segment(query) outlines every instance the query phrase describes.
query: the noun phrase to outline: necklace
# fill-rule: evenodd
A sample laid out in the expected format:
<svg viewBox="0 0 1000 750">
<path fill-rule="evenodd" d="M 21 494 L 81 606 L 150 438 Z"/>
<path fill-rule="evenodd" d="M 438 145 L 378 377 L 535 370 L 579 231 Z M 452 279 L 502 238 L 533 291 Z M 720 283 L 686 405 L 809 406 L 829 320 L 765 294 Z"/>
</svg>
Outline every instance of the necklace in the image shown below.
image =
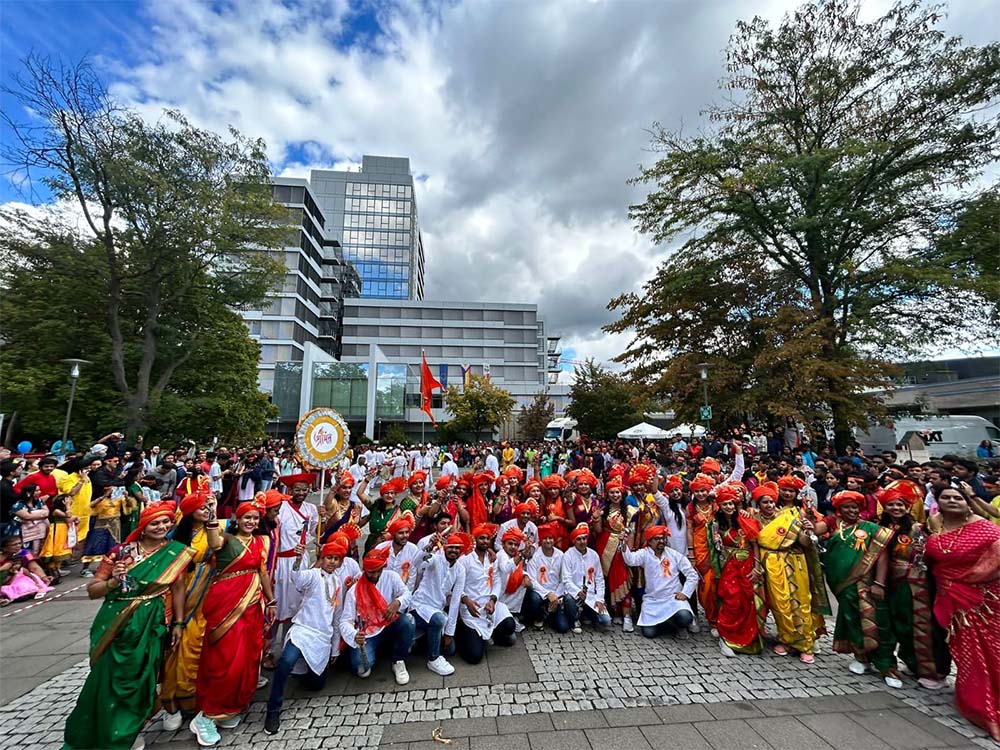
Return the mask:
<svg viewBox="0 0 1000 750">
<path fill-rule="evenodd" d="M 157 551 L 165 545 L 165 540 L 156 545 L 153 549 L 149 550 L 144 549 L 142 543 L 138 542 L 136 546 L 138 551 L 143 558 L 147 557 Z"/>
<path fill-rule="evenodd" d="M 954 550 L 956 545 L 968 523 L 966 520 L 957 529 L 957 533 L 951 541 L 950 547 L 946 547 L 943 541 L 940 544 L 943 554 L 951 554 Z M 956 530 L 954 529 L 949 530 L 945 527 L 941 537 L 943 538 L 944 534 L 950 533 Z"/>
<path fill-rule="evenodd" d="M 853 535 L 853 531 L 857 525 L 857 523 L 847 526 L 841 525 L 841 527 L 838 531 L 838 535 L 842 541 L 847 541 L 847 536 L 845 536 L 845 532 L 850 531 Z"/>
</svg>

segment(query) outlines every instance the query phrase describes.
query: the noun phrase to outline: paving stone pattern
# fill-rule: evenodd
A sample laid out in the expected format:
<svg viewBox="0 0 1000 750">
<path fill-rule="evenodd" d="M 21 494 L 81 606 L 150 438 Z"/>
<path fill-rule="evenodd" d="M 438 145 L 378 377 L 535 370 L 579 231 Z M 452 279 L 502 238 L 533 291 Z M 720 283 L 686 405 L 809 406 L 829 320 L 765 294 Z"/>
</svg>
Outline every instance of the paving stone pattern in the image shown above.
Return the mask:
<svg viewBox="0 0 1000 750">
<path fill-rule="evenodd" d="M 511 649 L 491 648 L 483 665 L 469 666 L 454 657 L 457 673 L 445 679 L 427 672 L 422 654 L 415 653 L 408 662 L 411 684 L 396 687 L 383 660 L 368 680 L 356 680 L 340 664 L 322 692 L 307 693 L 290 681 L 280 733 L 270 738 L 262 730 L 266 689 L 259 692 L 244 722 L 234 730 L 222 730 L 222 746 L 304 750 L 323 747 L 395 750 L 584 750 L 613 747 L 641 750 L 668 747 L 711 750 L 720 748 L 906 750 L 925 748 L 997 748 L 984 733 L 963 720 L 952 706 L 952 690 L 923 691 L 908 677 L 905 689 L 889 692 L 876 676 L 857 677 L 847 671 L 847 658 L 831 653 L 829 637 L 822 638 L 816 664 L 810 667 L 789 656 L 723 657 L 705 628 L 701 634 L 682 640 L 667 638 L 652 640 L 619 632 L 557 635 L 528 629 Z M 0 748 L 59 748 L 66 711 L 54 707 L 71 707 L 87 673 L 87 662 L 81 662 L 0 709 Z M 196 748 L 186 724 L 179 732 L 163 732 L 155 719 L 144 732 L 148 748 Z M 437 727 L 454 742 L 447 746 L 432 741 L 431 733 Z"/>
</svg>

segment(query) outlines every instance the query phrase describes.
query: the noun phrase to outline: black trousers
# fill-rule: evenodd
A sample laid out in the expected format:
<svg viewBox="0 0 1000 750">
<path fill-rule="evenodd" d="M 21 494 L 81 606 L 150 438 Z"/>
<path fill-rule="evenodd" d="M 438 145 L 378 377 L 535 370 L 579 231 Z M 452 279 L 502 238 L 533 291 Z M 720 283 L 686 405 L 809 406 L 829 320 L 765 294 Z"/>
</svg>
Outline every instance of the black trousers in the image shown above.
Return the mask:
<svg viewBox="0 0 1000 750">
<path fill-rule="evenodd" d="M 470 664 L 478 664 L 485 654 L 488 643 L 488 639 L 483 639 L 477 631 L 465 625 L 463 621 L 459 619 L 456 630 L 455 641 L 458 653 L 464 661 Z M 494 625 L 492 638 L 495 645 L 506 647 L 512 646 L 516 642 L 515 623 L 514 617 L 509 617 Z"/>
</svg>

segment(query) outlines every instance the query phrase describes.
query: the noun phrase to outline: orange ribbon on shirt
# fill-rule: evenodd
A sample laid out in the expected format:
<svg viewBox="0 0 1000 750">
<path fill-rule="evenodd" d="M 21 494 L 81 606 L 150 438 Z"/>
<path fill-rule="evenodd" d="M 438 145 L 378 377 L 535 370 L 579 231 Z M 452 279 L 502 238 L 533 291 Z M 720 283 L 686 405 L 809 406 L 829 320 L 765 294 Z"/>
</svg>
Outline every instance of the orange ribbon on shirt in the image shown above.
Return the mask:
<svg viewBox="0 0 1000 750">
<path fill-rule="evenodd" d="M 539 583 L 547 583 L 547 569 L 544 565 L 539 568 Z"/>
<path fill-rule="evenodd" d="M 669 559 L 665 558 L 661 560 L 662 576 L 665 577 L 669 577 L 671 574 L 671 567 Z"/>
<path fill-rule="evenodd" d="M 411 561 L 404 561 L 401 567 L 401 578 L 404 583 L 407 583 L 410 572 L 411 566 Z"/>
</svg>

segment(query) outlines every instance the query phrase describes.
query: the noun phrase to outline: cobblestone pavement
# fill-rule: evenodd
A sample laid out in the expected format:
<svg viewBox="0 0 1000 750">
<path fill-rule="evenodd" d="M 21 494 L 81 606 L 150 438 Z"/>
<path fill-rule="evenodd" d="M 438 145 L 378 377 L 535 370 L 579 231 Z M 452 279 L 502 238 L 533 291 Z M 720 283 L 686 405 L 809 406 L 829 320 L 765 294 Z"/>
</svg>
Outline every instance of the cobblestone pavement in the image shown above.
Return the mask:
<svg viewBox="0 0 1000 750">
<path fill-rule="evenodd" d="M 983 732 L 967 724 L 952 707 L 952 689 L 928 693 L 907 677 L 904 689 L 888 692 L 878 677 L 850 675 L 845 657 L 831 653 L 829 636 L 822 638 L 816 664 L 809 668 L 793 658 L 771 655 L 725 658 L 704 627 L 701 634 L 682 640 L 663 638 L 652 641 L 619 631 L 599 635 L 586 629 L 582 635 L 526 631 L 512 649 L 491 649 L 486 662 L 473 668 L 454 658 L 458 672 L 446 679 L 428 673 L 418 651 L 409 660 L 411 684 L 396 687 L 382 662 L 368 681 L 355 680 L 339 665 L 323 692 L 308 694 L 290 686 L 280 733 L 270 738 L 262 732 L 265 691 L 259 692 L 243 724 L 235 730 L 222 730 L 222 746 L 304 750 L 321 747 L 394 749 L 439 750 L 445 746 L 431 742 L 431 731 L 441 723 L 444 736 L 457 738 L 450 750 L 473 750 L 500 747 L 496 734 L 514 733 L 506 750 L 530 746 L 534 750 L 548 738 L 547 750 L 596 748 L 621 739 L 641 750 L 646 747 L 632 728 L 646 722 L 641 737 L 655 748 L 674 731 L 678 736 L 670 742 L 686 749 L 731 747 L 804 748 L 815 733 L 839 748 L 922 747 L 941 746 L 997 748 Z M 0 709 L 0 743 L 3 747 L 58 748 L 64 717 L 80 689 L 88 668 L 83 661 Z M 155 719 L 144 734 L 148 747 L 169 749 L 197 747 L 187 727 L 166 734 Z M 783 735 L 769 718 L 790 713 L 797 717 Z M 654 726 L 665 721 L 679 726 L 665 729 Z M 655 707 L 656 723 L 645 707 Z M 556 731 L 574 729 L 567 737 Z M 494 740 L 465 738 L 471 734 Z"/>
</svg>

